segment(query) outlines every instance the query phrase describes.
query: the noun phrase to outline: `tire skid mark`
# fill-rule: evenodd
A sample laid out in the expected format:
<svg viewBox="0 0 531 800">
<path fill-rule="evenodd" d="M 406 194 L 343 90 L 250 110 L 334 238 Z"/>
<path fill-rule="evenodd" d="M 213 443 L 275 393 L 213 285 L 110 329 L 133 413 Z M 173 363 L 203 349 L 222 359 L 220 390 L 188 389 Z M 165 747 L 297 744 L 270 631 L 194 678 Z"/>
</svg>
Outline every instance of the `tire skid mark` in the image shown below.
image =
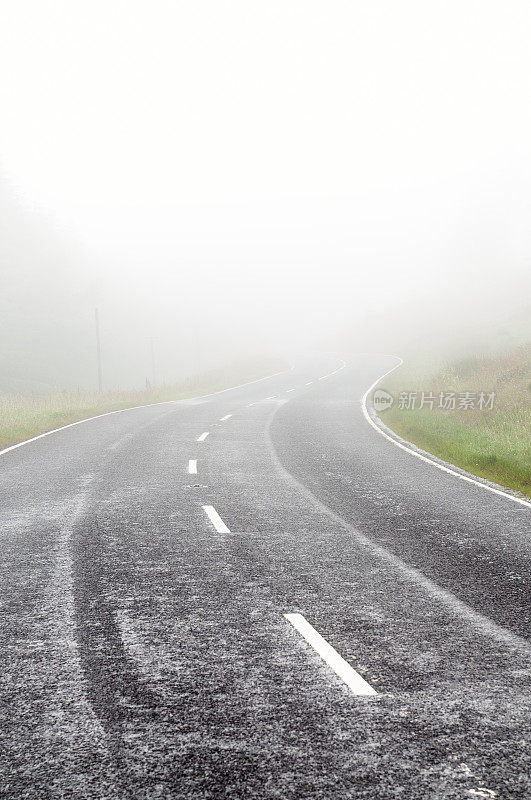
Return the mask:
<svg viewBox="0 0 531 800">
<path fill-rule="evenodd" d="M 104 543 L 104 537 L 98 516 L 94 514 L 89 516 L 76 526 L 75 535 L 76 543 L 73 570 L 78 646 L 81 665 L 86 678 L 88 699 L 106 731 L 113 736 L 120 736 L 125 722 L 134 714 L 151 719 L 156 717 L 157 698 L 137 670 L 134 662 L 127 652 L 122 639 L 116 609 L 106 590 L 106 583 L 108 579 L 108 565 Z"/>
</svg>

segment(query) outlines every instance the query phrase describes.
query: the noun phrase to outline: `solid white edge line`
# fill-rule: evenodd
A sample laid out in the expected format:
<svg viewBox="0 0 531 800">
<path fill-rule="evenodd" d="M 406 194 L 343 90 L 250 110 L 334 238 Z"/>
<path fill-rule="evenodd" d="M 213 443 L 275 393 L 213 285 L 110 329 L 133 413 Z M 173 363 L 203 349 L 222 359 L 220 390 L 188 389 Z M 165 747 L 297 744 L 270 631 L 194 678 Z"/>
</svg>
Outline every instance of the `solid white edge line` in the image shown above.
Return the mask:
<svg viewBox="0 0 531 800">
<path fill-rule="evenodd" d="M 230 533 L 229 528 L 225 524 L 213 506 L 207 505 L 203 505 L 202 507 L 205 512 L 218 533 Z"/>
<path fill-rule="evenodd" d="M 373 696 L 377 693 L 351 666 L 313 627 L 301 613 L 291 613 L 283 615 L 290 623 L 305 639 L 321 657 L 356 695 Z"/>
<path fill-rule="evenodd" d="M 370 416 L 367 407 L 367 400 L 370 394 L 384 378 L 404 363 L 402 359 L 397 356 L 392 356 L 399 359 L 399 363 L 379 377 L 369 388 L 365 393 L 361 401 L 361 406 L 363 414 L 368 423 L 379 433 L 389 441 L 398 447 L 423 461 L 432 465 L 443 471 L 460 479 L 525 506 L 531 508 L 531 503 L 523 499 L 510 494 L 502 490 L 495 488 L 473 478 L 462 474 L 443 465 L 421 453 L 418 452 L 392 437 L 379 427 Z"/>
<path fill-rule="evenodd" d="M 328 373 L 318 378 L 319 381 L 325 379 L 334 375 L 347 366 L 345 361 L 342 361 L 342 362 L 341 366 L 337 368 L 337 369 L 330 373 Z"/>
<path fill-rule="evenodd" d="M 179 404 L 181 400 L 171 400 L 153 403 L 149 403 L 137 406 L 131 406 L 113 411 L 103 413 L 79 420 L 75 422 L 59 427 L 22 441 L 1 450 L 0 455 L 4 454 L 28 444 L 56 433 L 78 425 L 86 423 L 96 419 L 112 415 L 140 409 L 164 405 L 172 405 Z M 221 390 L 204 395 L 187 398 L 183 398 L 183 400 L 197 400 L 206 398 L 248 386 L 285 373 L 289 371 L 293 371 L 293 366 L 288 370 L 283 370 L 263 377 Z"/>
<path fill-rule="evenodd" d="M 202 433 L 196 440 L 198 442 L 202 442 L 206 439 L 209 434 L 208 430 L 207 432 Z"/>
<path fill-rule="evenodd" d="M 136 410 L 153 406 L 167 404 L 165 403 L 155 403 L 141 406 L 137 406 L 120 409 L 111 412 L 107 412 L 83 419 L 77 421 L 43 433 L 31 438 L 7 447 L 1 450 L 0 451 L 0 456 L 18 448 L 66 429 L 103 417 L 121 413 L 128 411 Z M 165 401 L 168 402 L 176 402 L 174 401 Z"/>
<path fill-rule="evenodd" d="M 331 373 L 330 372 L 330 376 L 336 374 L 340 371 L 346 367 L 346 362 L 343 362 L 342 365 L 335 370 Z"/>
<path fill-rule="evenodd" d="M 337 369 L 332 372 L 319 377 L 317 380 L 321 381 L 336 374 L 347 366 L 346 362 L 342 360 L 342 364 Z M 304 384 L 307 386 L 311 385 L 314 381 L 309 381 Z"/>
<path fill-rule="evenodd" d="M 193 459 L 189 460 L 188 470 L 189 474 L 197 474 L 197 460 Z"/>
<path fill-rule="evenodd" d="M 225 421 L 232 417 L 232 414 L 228 414 L 224 416 L 218 421 Z"/>
<path fill-rule="evenodd" d="M 112 415 L 140 409 L 164 405 L 179 404 L 180 400 L 170 400 L 153 403 L 149 403 L 137 406 L 131 406 L 113 411 L 103 413 L 79 420 L 35 436 L 12 445 L 0 450 L 0 455 L 2 455 L 43 438 L 75 426 L 89 422 L 93 420 Z M 224 393 L 255 384 L 288 372 L 293 371 L 293 366 L 288 369 L 279 371 L 263 377 L 221 390 L 189 398 L 183 398 L 186 400 L 197 400 L 215 396 Z M 251 403 L 248 407 L 255 405 L 255 403 Z"/>
<path fill-rule="evenodd" d="M 293 366 L 288 369 L 279 371 L 263 377 L 221 390 L 190 398 L 183 398 L 187 400 L 202 399 L 214 396 L 261 382 L 270 378 L 293 371 L 294 367 Z M 165 401 L 168 402 L 180 402 L 178 401 Z"/>
</svg>

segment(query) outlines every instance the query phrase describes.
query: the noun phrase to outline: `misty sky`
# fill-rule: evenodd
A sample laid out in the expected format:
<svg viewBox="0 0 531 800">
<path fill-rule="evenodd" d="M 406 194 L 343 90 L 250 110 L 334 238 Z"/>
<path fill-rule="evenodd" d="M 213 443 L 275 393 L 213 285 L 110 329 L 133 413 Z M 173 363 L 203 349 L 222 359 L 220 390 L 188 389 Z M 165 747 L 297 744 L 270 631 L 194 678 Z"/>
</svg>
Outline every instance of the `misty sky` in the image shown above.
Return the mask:
<svg viewBox="0 0 531 800">
<path fill-rule="evenodd" d="M 228 354 L 245 348 L 262 352 L 314 342 L 340 332 L 365 315 L 410 301 L 445 295 L 462 300 L 485 295 L 507 303 L 520 301 L 529 290 L 531 251 L 531 10 L 530 2 L 370 0 L 348 2 L 304 0 L 196 0 L 192 2 L 3 0 L 0 6 L 0 174 L 29 215 L 46 221 L 64 255 L 87 309 L 100 305 L 108 355 L 118 362 L 130 342 L 145 352 L 149 336 L 155 336 L 169 376 L 174 349 Z M 35 247 L 35 272 L 47 270 Z"/>
</svg>

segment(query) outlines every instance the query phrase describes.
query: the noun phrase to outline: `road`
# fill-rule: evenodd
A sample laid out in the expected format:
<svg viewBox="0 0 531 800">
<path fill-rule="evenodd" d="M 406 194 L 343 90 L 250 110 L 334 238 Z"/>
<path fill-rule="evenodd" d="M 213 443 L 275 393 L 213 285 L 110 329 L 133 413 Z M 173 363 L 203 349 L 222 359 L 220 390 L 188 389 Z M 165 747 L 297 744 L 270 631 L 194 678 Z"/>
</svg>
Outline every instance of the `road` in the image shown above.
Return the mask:
<svg viewBox="0 0 531 800">
<path fill-rule="evenodd" d="M 231 798 L 371 798 L 523 798 L 529 795 L 529 598 L 530 508 L 439 470 L 395 446 L 371 427 L 363 415 L 359 400 L 373 381 L 396 363 L 392 356 L 354 356 L 344 365 L 337 357 L 318 355 L 285 373 L 211 396 L 106 415 L 60 431 L 0 455 L 0 494 L 2 501 L 1 621 L 3 646 L 0 796 L 7 798 Z M 310 625 L 309 642 L 295 625 Z"/>
</svg>

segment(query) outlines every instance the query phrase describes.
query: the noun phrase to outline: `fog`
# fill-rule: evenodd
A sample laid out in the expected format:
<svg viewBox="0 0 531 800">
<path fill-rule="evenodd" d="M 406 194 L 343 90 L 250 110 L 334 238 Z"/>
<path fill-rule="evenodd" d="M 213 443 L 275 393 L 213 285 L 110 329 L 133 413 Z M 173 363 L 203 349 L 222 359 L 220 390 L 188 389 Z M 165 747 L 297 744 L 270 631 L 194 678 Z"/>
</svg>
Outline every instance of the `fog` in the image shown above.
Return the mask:
<svg viewBox="0 0 531 800">
<path fill-rule="evenodd" d="M 156 380 L 169 382 L 249 353 L 290 358 L 303 349 L 438 348 L 446 338 L 485 348 L 501 324 L 508 344 L 526 336 L 531 268 L 531 5 L 527 2 L 416 1 L 345 2 L 304 0 L 156 2 L 4 0 L 0 7 L 0 390 L 6 392 L 97 385 L 94 309 L 99 308 L 105 387 L 134 386 L 152 378 L 151 345 L 156 357 Z"/>
</svg>

